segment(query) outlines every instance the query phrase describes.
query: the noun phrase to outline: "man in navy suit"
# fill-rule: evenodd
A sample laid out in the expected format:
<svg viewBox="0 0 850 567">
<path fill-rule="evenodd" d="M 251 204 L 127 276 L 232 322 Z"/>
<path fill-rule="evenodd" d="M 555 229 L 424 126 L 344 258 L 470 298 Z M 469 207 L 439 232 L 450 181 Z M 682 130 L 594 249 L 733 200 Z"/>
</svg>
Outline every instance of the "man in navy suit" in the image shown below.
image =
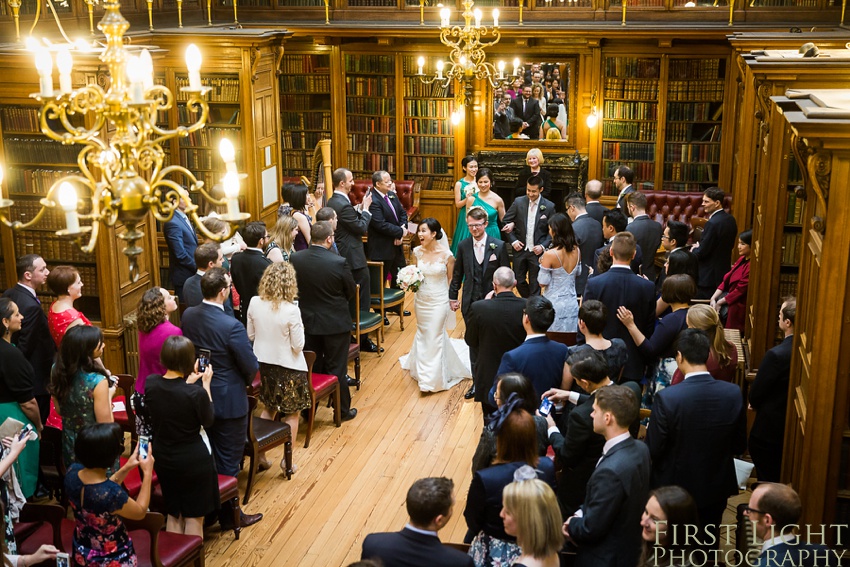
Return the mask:
<svg viewBox="0 0 850 567">
<path fill-rule="evenodd" d="M 17 284 L 4 292 L 3 296 L 14 301 L 23 317 L 20 331 L 12 335 L 11 340 L 22 352 L 33 368 L 33 392 L 41 419 L 30 419 L 39 426 L 46 421 L 50 410 L 50 395 L 47 389 L 50 382 L 50 375 L 56 352 L 56 347 L 49 330 L 48 319 L 36 294 L 37 290 L 44 284 L 49 273 L 46 263 L 38 254 L 28 254 L 18 258 L 16 264 Z"/>
<path fill-rule="evenodd" d="M 628 232 L 620 232 L 614 237 L 609 250 L 613 261 L 611 269 L 603 274 L 589 279 L 583 297 L 584 301 L 593 299 L 601 301 L 608 310 L 608 317 L 603 336 L 608 339 L 619 338 L 625 342 L 628 352 L 628 359 L 623 370 L 621 381 L 632 381 L 641 382 L 645 373 L 645 363 L 627 328 L 618 320 L 617 311 L 620 306 L 626 306 L 634 315 L 636 324 L 646 338 L 650 337 L 655 328 L 655 291 L 653 283 L 635 274 L 630 270 L 630 263 L 634 258 L 636 246 L 634 236 Z"/>
<path fill-rule="evenodd" d="M 756 413 L 749 436 L 748 448 L 756 468 L 759 481 L 779 482 L 782 464 L 787 402 L 796 310 L 796 298 L 788 297 L 783 302 L 779 311 L 779 327 L 785 337 L 780 344 L 766 352 L 762 359 L 755 379 L 749 389 L 749 404 Z"/>
<path fill-rule="evenodd" d="M 370 260 L 383 262 L 385 277 L 389 277 L 391 287 L 397 288 L 397 278 L 398 270 L 406 265 L 403 250 L 403 239 L 408 233 L 408 220 L 407 215 L 394 190 L 394 184 L 389 173 L 385 171 L 376 171 L 372 177 L 372 202 L 368 210 L 372 214 L 368 230 L 368 248 Z"/>
<path fill-rule="evenodd" d="M 639 192 L 635 192 L 629 195 L 627 205 L 632 221 L 625 229 L 634 235 L 638 245 L 644 253 L 641 265 L 641 274 L 645 276 L 651 281 L 655 282 L 656 274 L 655 255 L 661 244 L 662 230 L 661 224 L 654 220 L 650 219 L 646 213 L 647 199 L 645 195 Z"/>
<path fill-rule="evenodd" d="M 604 211 L 608 209 L 600 203 L 599 199 L 601 198 L 603 191 L 602 183 L 598 179 L 594 179 L 587 182 L 584 195 L 586 200 L 586 205 L 587 213 L 601 224 Z"/>
<path fill-rule="evenodd" d="M 203 296 L 200 283 L 202 277 L 206 271 L 214 267 L 223 267 L 223 257 L 219 243 L 206 243 L 197 247 L 194 254 L 196 266 L 198 266 L 197 272 L 185 281 L 183 289 L 184 296 L 183 303 L 187 308 L 201 304 L 203 301 Z M 234 317 L 234 311 L 232 303 L 232 298 L 229 296 L 224 304 L 225 313 Z"/>
<path fill-rule="evenodd" d="M 517 288 L 522 298 L 538 294 L 540 290 L 537 281 L 537 275 L 539 271 L 539 258 L 552 242 L 548 227 L 548 220 L 555 211 L 554 203 L 540 196 L 542 180 L 537 176 L 533 176 L 527 181 L 526 195 L 514 200 L 503 219 L 504 224 L 503 231 L 506 235 L 506 240 L 514 249 L 513 265 L 517 280 Z"/>
<path fill-rule="evenodd" d="M 540 127 L 542 123 L 542 117 L 538 100 L 531 97 L 532 93 L 532 87 L 530 83 L 523 86 L 522 95 L 516 98 L 510 103 L 510 107 L 513 111 L 516 118 L 522 120 L 522 133 L 526 135 L 532 140 L 538 140 Z"/>
<path fill-rule="evenodd" d="M 572 222 L 572 227 L 579 246 L 582 267 L 581 272 L 576 279 L 576 291 L 578 296 L 582 296 L 585 288 L 595 251 L 603 245 L 604 239 L 601 222 L 594 219 L 587 210 L 585 198 L 581 194 L 576 192 L 569 195 L 566 200 L 566 211 Z"/>
<path fill-rule="evenodd" d="M 565 371 L 565 360 L 569 351 L 566 345 L 549 340 L 546 336 L 546 331 L 555 320 L 555 311 L 551 302 L 543 296 L 533 296 L 527 299 L 522 321 L 526 334 L 524 342 L 516 348 L 504 354 L 497 372 L 497 376 L 508 373 L 519 373 L 530 379 L 534 388 L 537 400 L 547 390 L 561 387 Z M 489 399 L 491 405 L 496 406 L 494 397 L 498 381 L 491 387 Z"/>
<path fill-rule="evenodd" d="M 833 551 L 824 545 L 805 540 L 813 538 L 807 533 L 803 538 L 797 533 L 802 510 L 802 504 L 799 496 L 790 486 L 771 483 L 759 483 L 753 492 L 745 512 L 749 520 L 753 524 L 755 535 L 764 542 L 754 567 L 802 567 L 840 565 L 844 551 Z"/>
<path fill-rule="evenodd" d="M 437 532 L 448 524 L 453 512 L 454 500 L 452 494 L 454 485 L 452 479 L 431 477 L 417 480 L 407 492 L 406 505 L 410 520 L 402 531 L 390 533 L 372 533 L 363 540 L 361 559 L 379 559 L 384 567 L 431 567 L 437 565 L 441 567 L 471 567 L 475 564 L 470 556 L 462 552 L 442 545 Z"/>
<path fill-rule="evenodd" d="M 639 415 L 639 401 L 633 391 L 624 386 L 611 385 L 597 390 L 592 410 L 593 430 L 605 438 L 602 454 L 587 484 L 587 496 L 579 511 L 565 522 L 563 528 L 564 535 L 578 546 L 575 567 L 632 567 L 638 563 L 642 543 L 640 521 L 649 493 L 650 457 L 646 446 L 632 438 L 628 429 Z"/>
<path fill-rule="evenodd" d="M 170 220 L 163 224 L 163 232 L 169 251 L 169 269 L 171 282 L 179 299 L 183 301 L 183 286 L 185 281 L 195 273 L 194 252 L 198 244 L 197 236 L 184 210 L 188 204 L 181 199 Z"/>
<path fill-rule="evenodd" d="M 503 355 L 521 344 L 526 337 L 526 333 L 523 322 L 526 301 L 513 293 L 516 281 L 510 266 L 501 266 L 494 273 L 492 279 L 494 291 L 492 298 L 472 303 L 466 321 L 466 331 L 464 338 L 470 348 L 471 358 L 474 351 L 476 363 L 473 367 L 473 386 L 465 395 L 465 399 L 475 398 L 475 401 L 482 403 L 482 414 L 486 422 L 487 418 L 496 408 L 489 400 L 489 394 Z"/>
<path fill-rule="evenodd" d="M 246 224 L 241 232 L 247 248 L 240 252 L 234 254 L 231 259 L 231 272 L 233 279 L 233 284 L 239 293 L 240 303 L 240 319 L 243 325 L 247 325 L 247 313 L 251 300 L 257 295 L 259 283 L 266 268 L 272 263 L 265 255 L 264 248 L 269 239 L 267 228 L 264 222 L 254 221 Z"/>
<path fill-rule="evenodd" d="M 615 188 L 619 191 L 616 206 L 624 215 L 628 216 L 626 196 L 636 191 L 633 185 L 634 177 L 633 171 L 628 166 L 622 165 L 615 170 L 613 177 Z"/>
<path fill-rule="evenodd" d="M 695 499 L 703 534 L 717 534 L 728 497 L 739 492 L 733 457 L 746 451 L 746 413 L 740 389 L 737 385 L 713 379 L 706 367 L 711 343 L 704 332 L 696 329 L 686 329 L 678 336 L 676 360 L 685 380 L 677 386 L 663 389 L 655 395 L 646 438 L 652 459 L 652 487 L 678 485 L 687 490 Z"/>
<path fill-rule="evenodd" d="M 259 365 L 244 327 L 239 321 L 225 313 L 223 305 L 230 293 L 232 285 L 229 276 L 223 268 L 215 267 L 206 271 L 200 282 L 204 298 L 200 305 L 188 308 L 182 315 L 182 332 L 197 348 L 210 350 L 210 364 L 213 370 L 211 389 L 215 415 L 214 425 L 207 430 L 218 474 L 237 477 L 242 460 L 249 417 L 246 387 L 251 384 L 258 371 Z M 254 524 L 262 518 L 261 514 L 250 516 L 242 514 L 242 526 Z"/>
<path fill-rule="evenodd" d="M 693 246 L 692 251 L 697 257 L 699 264 L 699 275 L 698 290 L 700 298 L 710 298 L 731 266 L 731 253 L 737 241 L 738 230 L 735 218 L 723 210 L 723 202 L 726 194 L 716 186 L 705 191 L 702 201 L 705 213 L 709 215 L 709 219 L 704 227 L 702 236 L 699 242 Z"/>
</svg>

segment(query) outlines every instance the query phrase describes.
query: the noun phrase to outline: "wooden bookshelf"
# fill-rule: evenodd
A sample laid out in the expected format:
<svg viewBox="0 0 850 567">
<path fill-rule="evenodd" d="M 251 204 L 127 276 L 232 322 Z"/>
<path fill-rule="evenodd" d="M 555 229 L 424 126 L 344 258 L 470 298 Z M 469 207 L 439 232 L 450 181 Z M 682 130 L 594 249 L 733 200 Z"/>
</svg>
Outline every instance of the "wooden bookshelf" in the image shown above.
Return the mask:
<svg viewBox="0 0 850 567">
<path fill-rule="evenodd" d="M 321 139 L 330 139 L 333 125 L 333 117 L 331 95 L 330 54 L 292 54 L 284 56 L 281 65 L 282 73 L 279 80 L 281 119 L 281 146 L 283 154 L 283 169 L 285 177 L 311 176 L 310 170 L 315 146 Z"/>
<path fill-rule="evenodd" d="M 399 163 L 396 142 L 396 86 L 395 57 L 391 55 L 347 54 L 343 56 L 345 76 L 347 148 L 347 163 L 355 178 L 370 178 L 375 170 L 397 171 Z"/>
<path fill-rule="evenodd" d="M 455 106 L 453 85 L 444 86 L 438 82 L 428 85 L 423 83 L 416 74 L 418 68 L 417 57 L 405 56 L 401 59 L 403 63 L 403 170 L 406 178 L 427 179 L 426 188 L 436 190 L 452 190 L 455 175 L 454 158 L 454 128 L 450 118 Z M 425 67 L 433 70 L 436 66 L 437 57 L 427 57 Z"/>
<path fill-rule="evenodd" d="M 660 80 L 663 60 L 659 57 L 606 56 L 603 60 L 603 103 L 601 171 L 600 176 L 606 194 L 616 195 L 612 177 L 618 165 L 626 165 L 635 172 L 635 187 L 641 190 L 653 189 L 656 175 L 656 164 L 658 133 Z"/>
</svg>

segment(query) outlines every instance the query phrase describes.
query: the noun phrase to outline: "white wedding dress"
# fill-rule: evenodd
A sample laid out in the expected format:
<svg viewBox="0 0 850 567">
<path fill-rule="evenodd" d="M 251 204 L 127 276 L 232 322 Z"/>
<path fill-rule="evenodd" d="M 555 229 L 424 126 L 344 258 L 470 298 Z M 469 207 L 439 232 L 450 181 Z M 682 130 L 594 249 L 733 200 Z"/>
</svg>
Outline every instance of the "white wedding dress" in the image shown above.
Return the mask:
<svg viewBox="0 0 850 567">
<path fill-rule="evenodd" d="M 463 340 L 449 338 L 446 330 L 448 321 L 453 321 L 455 314 L 450 310 L 449 303 L 447 273 L 447 261 L 452 255 L 448 249 L 443 249 L 440 261 L 434 262 L 426 262 L 422 260 L 423 252 L 419 246 L 413 250 L 419 267 L 425 278 L 415 296 L 415 309 L 417 321 L 417 329 L 411 350 L 408 354 L 400 357 L 401 367 L 410 372 L 411 376 L 419 382 L 420 391 L 435 392 L 449 389 L 465 378 L 471 378 L 468 347 Z"/>
</svg>

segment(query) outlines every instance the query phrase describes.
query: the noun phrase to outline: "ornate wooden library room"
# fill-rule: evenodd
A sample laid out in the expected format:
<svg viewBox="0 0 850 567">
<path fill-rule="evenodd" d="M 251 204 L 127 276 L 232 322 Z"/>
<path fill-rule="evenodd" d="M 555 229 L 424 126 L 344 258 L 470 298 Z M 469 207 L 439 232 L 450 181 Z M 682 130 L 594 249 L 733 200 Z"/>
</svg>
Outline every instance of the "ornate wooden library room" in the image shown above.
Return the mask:
<svg viewBox="0 0 850 567">
<path fill-rule="evenodd" d="M 842 0 L 395 0 L 0 0 L 0 503 L 6 564 L 77 566 L 580 567 L 842 565 L 850 526 L 850 168 L 850 33 Z"/>
</svg>

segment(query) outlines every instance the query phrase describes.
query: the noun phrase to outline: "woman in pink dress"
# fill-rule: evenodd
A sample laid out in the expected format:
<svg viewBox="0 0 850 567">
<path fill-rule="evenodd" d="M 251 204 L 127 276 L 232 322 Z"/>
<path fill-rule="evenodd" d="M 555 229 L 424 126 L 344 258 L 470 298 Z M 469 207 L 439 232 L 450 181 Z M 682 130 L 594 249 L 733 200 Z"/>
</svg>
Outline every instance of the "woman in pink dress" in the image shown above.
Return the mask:
<svg viewBox="0 0 850 567">
<path fill-rule="evenodd" d="M 91 325 L 90 321 L 86 318 L 84 314 L 73 307 L 73 302 L 81 296 L 83 284 L 78 271 L 70 266 L 56 266 L 50 273 L 47 279 L 47 283 L 52 292 L 58 296 L 57 300 L 53 302 L 48 312 L 48 321 L 51 334 L 56 345 L 59 349 L 62 339 L 69 328 L 78 325 Z"/>
</svg>

